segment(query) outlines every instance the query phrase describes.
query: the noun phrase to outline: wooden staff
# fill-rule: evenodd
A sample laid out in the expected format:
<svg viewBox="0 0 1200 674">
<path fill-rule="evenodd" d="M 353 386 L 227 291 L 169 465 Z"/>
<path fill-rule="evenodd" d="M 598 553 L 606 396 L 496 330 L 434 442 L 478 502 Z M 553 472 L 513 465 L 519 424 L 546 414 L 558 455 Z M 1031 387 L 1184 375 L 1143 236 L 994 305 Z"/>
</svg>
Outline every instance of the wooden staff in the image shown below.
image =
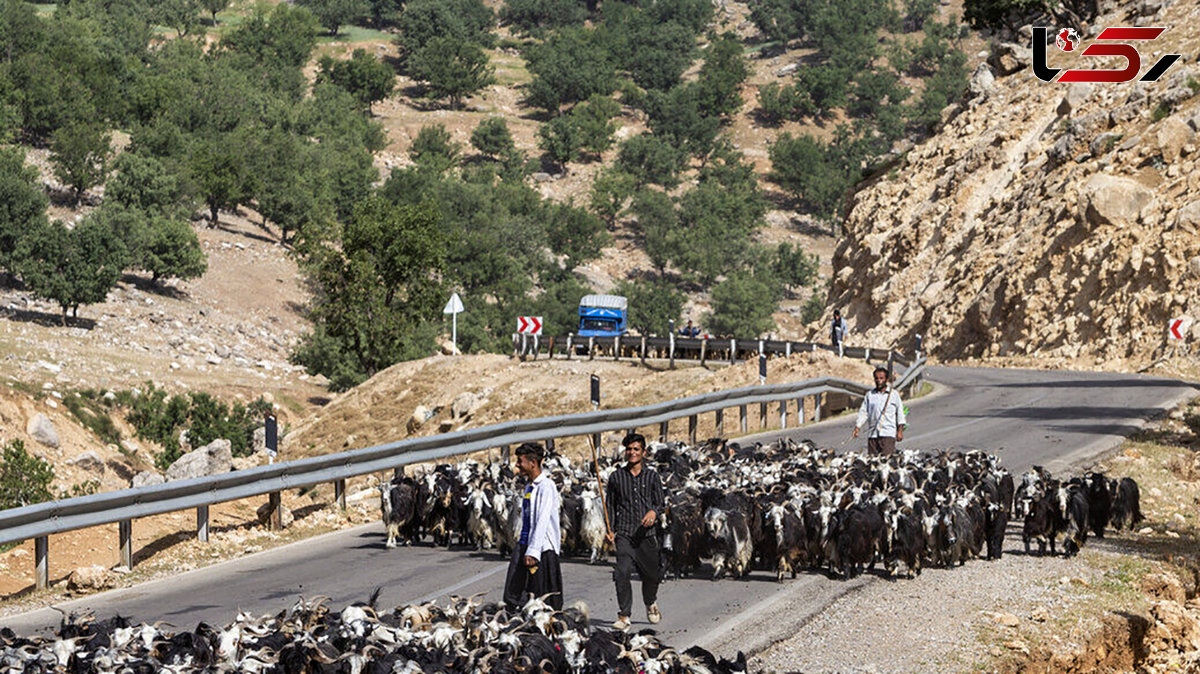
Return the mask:
<svg viewBox="0 0 1200 674">
<path fill-rule="evenodd" d="M 606 534 L 612 533 L 612 529 L 609 521 L 604 493 L 604 486 L 601 480 L 598 459 L 597 449 L 591 435 L 588 435 L 588 443 L 592 454 L 597 481 L 599 494 L 606 527 Z"/>
</svg>

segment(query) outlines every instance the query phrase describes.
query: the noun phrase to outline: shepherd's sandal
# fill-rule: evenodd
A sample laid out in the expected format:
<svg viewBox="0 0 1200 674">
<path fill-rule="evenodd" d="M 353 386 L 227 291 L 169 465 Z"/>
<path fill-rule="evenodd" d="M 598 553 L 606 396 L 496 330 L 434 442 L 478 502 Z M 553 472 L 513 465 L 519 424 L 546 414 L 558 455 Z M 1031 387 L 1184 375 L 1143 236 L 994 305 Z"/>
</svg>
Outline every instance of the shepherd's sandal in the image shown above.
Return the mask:
<svg viewBox="0 0 1200 674">
<path fill-rule="evenodd" d="M 648 619 L 651 624 L 657 624 L 662 620 L 662 615 L 656 603 L 647 607 L 647 615 Z"/>
</svg>

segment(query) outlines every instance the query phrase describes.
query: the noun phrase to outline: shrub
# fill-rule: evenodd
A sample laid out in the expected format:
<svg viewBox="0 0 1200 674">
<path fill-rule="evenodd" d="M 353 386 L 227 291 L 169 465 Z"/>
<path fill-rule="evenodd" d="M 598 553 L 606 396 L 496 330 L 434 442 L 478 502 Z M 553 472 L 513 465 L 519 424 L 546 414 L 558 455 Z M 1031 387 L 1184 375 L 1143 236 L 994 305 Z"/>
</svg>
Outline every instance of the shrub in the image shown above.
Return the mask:
<svg viewBox="0 0 1200 674">
<path fill-rule="evenodd" d="M 82 425 L 90 430 L 102 441 L 108 444 L 120 444 L 120 434 L 104 406 L 87 396 L 85 392 L 76 392 L 67 396 L 63 400 L 64 404 L 71 413 Z"/>
<path fill-rule="evenodd" d="M 54 478 L 53 466 L 44 460 L 27 452 L 21 439 L 12 439 L 3 449 L 2 459 L 0 459 L 0 509 L 17 508 L 50 500 L 54 497 L 50 490 L 50 485 Z"/>
</svg>

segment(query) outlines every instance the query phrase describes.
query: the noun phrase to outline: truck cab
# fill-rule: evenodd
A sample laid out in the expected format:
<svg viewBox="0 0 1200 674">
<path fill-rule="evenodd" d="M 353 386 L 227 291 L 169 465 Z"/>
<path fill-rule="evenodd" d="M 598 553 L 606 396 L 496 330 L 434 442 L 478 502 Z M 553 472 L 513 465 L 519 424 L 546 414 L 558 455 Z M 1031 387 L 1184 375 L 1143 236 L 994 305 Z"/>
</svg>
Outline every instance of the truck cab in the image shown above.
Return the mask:
<svg viewBox="0 0 1200 674">
<path fill-rule="evenodd" d="M 624 296 L 593 294 L 584 296 L 579 302 L 579 314 L 580 320 L 577 335 L 583 337 L 611 337 L 625 335 L 628 331 L 627 300 Z"/>
</svg>

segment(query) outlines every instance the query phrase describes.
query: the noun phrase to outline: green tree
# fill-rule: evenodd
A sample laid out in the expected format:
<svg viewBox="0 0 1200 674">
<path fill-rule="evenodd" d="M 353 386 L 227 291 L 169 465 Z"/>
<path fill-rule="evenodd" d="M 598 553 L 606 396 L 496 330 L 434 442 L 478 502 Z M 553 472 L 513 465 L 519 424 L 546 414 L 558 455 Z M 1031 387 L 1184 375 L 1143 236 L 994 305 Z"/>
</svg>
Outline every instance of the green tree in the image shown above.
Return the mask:
<svg viewBox="0 0 1200 674">
<path fill-rule="evenodd" d="M 578 128 L 571 116 L 557 116 L 538 128 L 539 146 L 550 160 L 557 164 L 566 172 L 567 168 L 566 163 L 577 156 L 582 147 L 582 139 Z"/>
<path fill-rule="evenodd" d="M 832 116 L 833 110 L 846 104 L 849 85 L 854 70 L 839 64 L 823 63 L 804 68 L 800 71 L 795 83 L 797 90 L 802 93 L 798 101 L 804 114 L 825 117 Z"/>
<path fill-rule="evenodd" d="M 680 317 L 686 298 L 673 284 L 661 279 L 650 281 L 620 281 L 613 292 L 628 299 L 629 313 L 629 324 L 633 331 L 641 335 L 666 334 L 669 329 L 670 321 L 677 321 Z"/>
<path fill-rule="evenodd" d="M 587 17 L 587 10 L 578 0 L 508 0 L 499 14 L 501 21 L 517 28 L 519 32 L 528 33 L 539 32 L 540 29 L 582 25 Z"/>
<path fill-rule="evenodd" d="M 585 102 L 575 106 L 571 112 L 571 120 L 576 130 L 580 148 L 598 158 L 600 154 L 609 149 L 614 144 L 614 136 L 618 127 L 612 120 L 620 111 L 620 104 L 608 96 L 594 95 Z"/>
<path fill-rule="evenodd" d="M 221 136 L 199 138 L 194 142 L 187 160 L 191 180 L 196 186 L 198 194 L 210 211 L 209 227 L 217 227 L 219 210 L 234 210 L 254 193 L 254 180 L 248 160 L 249 149 L 240 134 L 226 134 Z"/>
<path fill-rule="evenodd" d="M 664 139 L 653 134 L 644 133 L 628 139 L 621 146 L 618 153 L 617 166 L 634 178 L 638 187 L 648 184 L 655 184 L 671 190 L 679 184 L 679 174 L 686 160 L 685 155 Z"/>
<path fill-rule="evenodd" d="M 679 243 L 679 216 L 673 200 L 669 196 L 657 190 L 644 188 L 635 194 L 631 207 L 643 236 L 644 246 L 647 254 L 661 277 L 669 262 L 676 256 Z"/>
<path fill-rule="evenodd" d="M 487 55 L 478 45 L 461 38 L 451 37 L 434 37 L 410 56 L 407 69 L 410 76 L 426 83 L 429 98 L 438 99 L 448 99 L 453 110 L 461 108 L 463 99 L 480 91 L 495 82 L 494 72 Z"/>
<path fill-rule="evenodd" d="M 689 82 L 678 86 L 665 94 L 654 91 L 649 92 L 646 109 L 650 117 L 649 126 L 654 134 L 690 156 L 703 157 L 712 149 L 720 130 L 721 120 L 718 111 L 705 108 L 706 102 L 701 84 L 697 82 Z"/>
<path fill-rule="evenodd" d="M 481 0 L 408 0 L 397 20 L 398 37 L 397 42 L 401 49 L 401 60 L 406 63 L 409 57 L 425 46 L 434 38 L 451 38 L 472 43 L 485 48 L 494 45 L 494 35 L 495 15 Z"/>
<path fill-rule="evenodd" d="M 111 156 L 111 133 L 98 123 L 76 123 L 61 128 L 53 134 L 51 146 L 51 159 L 56 177 L 74 190 L 74 203 L 78 205 L 84 193 L 90 188 L 103 182 L 108 169 L 108 163 Z"/>
<path fill-rule="evenodd" d="M 587 99 L 594 95 L 608 95 L 616 88 L 616 74 L 615 67 L 603 42 L 592 29 L 568 27 L 554 33 L 545 42 L 527 47 L 524 54 L 528 69 L 533 78 L 527 87 L 527 100 L 530 105 L 543 109 L 552 114 L 557 114 L 562 106 Z"/>
<path fill-rule="evenodd" d="M 630 174 L 615 168 L 608 168 L 601 171 L 593 182 L 589 204 L 592 211 L 605 220 L 610 228 L 615 226 L 617 218 L 623 213 L 626 205 L 635 190 L 635 179 Z"/>
<path fill-rule="evenodd" d="M 758 192 L 752 169 L 748 165 L 740 164 L 735 168 L 727 166 L 725 170 L 704 173 L 696 187 L 686 192 L 679 200 L 679 225 L 674 235 L 677 241 L 670 259 L 676 267 L 695 276 L 706 285 L 721 275 L 742 267 L 748 259 L 752 234 L 758 227 L 765 212 L 765 204 Z"/>
<path fill-rule="evenodd" d="M 817 276 L 819 264 L 819 259 L 815 254 L 811 255 L 806 253 L 799 245 L 794 246 L 786 242 L 779 245 L 775 252 L 772 264 L 772 271 L 783 284 L 794 286 L 805 286 L 814 282 Z"/>
<path fill-rule="evenodd" d="M 743 55 L 741 42 L 732 34 L 726 33 L 711 43 L 706 54 L 698 77 L 699 89 L 698 94 L 703 108 L 720 117 L 728 117 L 736 113 L 741 107 L 743 103 L 740 93 L 741 84 L 749 77 L 750 69 Z"/>
<path fill-rule="evenodd" d="M 203 9 L 211 14 L 212 21 L 212 25 L 217 25 L 217 13 L 226 9 L 230 5 L 230 0 L 200 0 L 200 3 Z"/>
<path fill-rule="evenodd" d="M 349 60 L 336 60 L 327 55 L 322 57 L 319 62 L 318 82 L 328 81 L 344 89 L 352 95 L 364 109 L 369 111 L 374 103 L 385 99 L 392 94 L 395 84 L 395 74 L 392 67 L 360 48 L 354 50 Z"/>
<path fill-rule="evenodd" d="M 701 323 L 710 332 L 717 335 L 731 335 L 741 338 L 755 338 L 773 330 L 775 325 L 772 315 L 777 307 L 778 298 L 773 294 L 771 284 L 747 272 L 739 271 L 732 274 L 712 288 L 712 311 L 703 316 Z"/>
<path fill-rule="evenodd" d="M 862 158 L 854 153 L 848 141 L 827 145 L 807 134 L 794 137 L 785 131 L 768 150 L 772 166 L 767 178 L 804 202 L 820 218 L 831 219 L 838 215 L 845 193 L 859 177 L 858 161 Z"/>
<path fill-rule="evenodd" d="M 12 439 L 4 446 L 0 468 L 0 509 L 8 509 L 22 507 L 52 500 L 53 496 L 50 487 L 55 476 L 52 464 L 27 451 L 21 439 Z"/>
<path fill-rule="evenodd" d="M 307 63 L 315 46 L 320 25 L 312 13 L 302 7 L 295 7 L 287 3 L 279 3 L 267 14 L 264 6 L 257 6 L 252 14 L 223 36 L 221 46 L 252 56 L 255 63 L 272 67 L 300 68 Z"/>
<path fill-rule="evenodd" d="M 57 302 L 62 310 L 62 322 L 65 327 L 68 308 L 77 317 L 79 305 L 103 302 L 116 283 L 127 262 L 127 253 L 121 241 L 114 236 L 112 230 L 90 217 L 71 230 L 57 221 L 36 229 L 21 240 L 16 253 L 16 268 L 23 281 L 40 297 Z"/>
<path fill-rule="evenodd" d="M 106 183 L 105 204 L 115 204 L 147 213 L 176 214 L 186 210 L 187 199 L 181 186 L 179 176 L 168 168 L 167 164 L 155 157 L 142 152 L 126 151 L 119 155 L 113 163 L 114 174 Z"/>
<path fill-rule="evenodd" d="M 511 133 L 504 118 L 497 116 L 489 117 L 478 124 L 471 134 L 470 143 L 480 153 L 493 158 L 508 156 L 515 151 L 515 144 Z"/>
<path fill-rule="evenodd" d="M 150 17 L 154 23 L 174 29 L 180 37 L 190 34 L 199 25 L 198 16 L 200 5 L 198 0 L 156 0 L 150 7 Z"/>
<path fill-rule="evenodd" d="M 146 238 L 141 256 L 140 267 L 151 274 L 153 282 L 157 284 L 162 278 L 175 278 L 186 280 L 202 276 L 207 270 L 207 259 L 196 234 L 186 221 L 153 215 L 148 221 Z"/>
<path fill-rule="evenodd" d="M 328 31 L 330 35 L 337 36 L 341 26 L 354 23 L 369 15 L 371 8 L 368 0 L 297 0 L 297 4 L 309 10 Z"/>
<path fill-rule="evenodd" d="M 442 174 L 457 164 L 460 156 L 461 146 L 452 140 L 450 134 L 442 124 L 421 127 L 410 149 L 410 155 L 417 167 L 435 174 Z"/>
<path fill-rule="evenodd" d="M 426 207 L 396 205 L 374 197 L 362 203 L 346 226 L 340 250 L 323 249 L 305 264 L 316 292 L 309 312 L 314 329 L 304 337 L 291 358 L 313 373 L 329 377 L 331 390 L 344 391 L 396 362 L 425 356 L 432 351 L 440 323 L 439 309 L 444 298 L 438 281 L 445 271 L 446 243 L 436 212 Z"/>
<path fill-rule="evenodd" d="M 372 26 L 377 29 L 382 29 L 388 25 L 395 22 L 403 8 L 404 3 L 400 0 L 369 0 L 370 8 L 370 14 Z"/>
<path fill-rule="evenodd" d="M 46 211 L 48 200 L 44 192 L 37 184 L 38 176 L 36 169 L 24 164 L 25 152 L 19 148 L 0 147 L 0 268 L 14 272 L 12 257 L 20 241 L 32 232 L 47 226 Z"/>
<path fill-rule="evenodd" d="M 571 204 L 551 204 L 546 206 L 548 210 L 546 230 L 552 254 L 565 256 L 566 269 L 571 270 L 588 261 L 597 258 L 609 239 L 604 223 L 599 218 L 583 209 L 575 207 Z"/>
<path fill-rule="evenodd" d="M 856 74 L 852 89 L 853 97 L 847 108 L 848 113 L 855 116 L 876 117 L 885 106 L 903 104 L 912 92 L 901 84 L 898 77 L 890 71 L 882 68 L 876 68 Z"/>
</svg>

